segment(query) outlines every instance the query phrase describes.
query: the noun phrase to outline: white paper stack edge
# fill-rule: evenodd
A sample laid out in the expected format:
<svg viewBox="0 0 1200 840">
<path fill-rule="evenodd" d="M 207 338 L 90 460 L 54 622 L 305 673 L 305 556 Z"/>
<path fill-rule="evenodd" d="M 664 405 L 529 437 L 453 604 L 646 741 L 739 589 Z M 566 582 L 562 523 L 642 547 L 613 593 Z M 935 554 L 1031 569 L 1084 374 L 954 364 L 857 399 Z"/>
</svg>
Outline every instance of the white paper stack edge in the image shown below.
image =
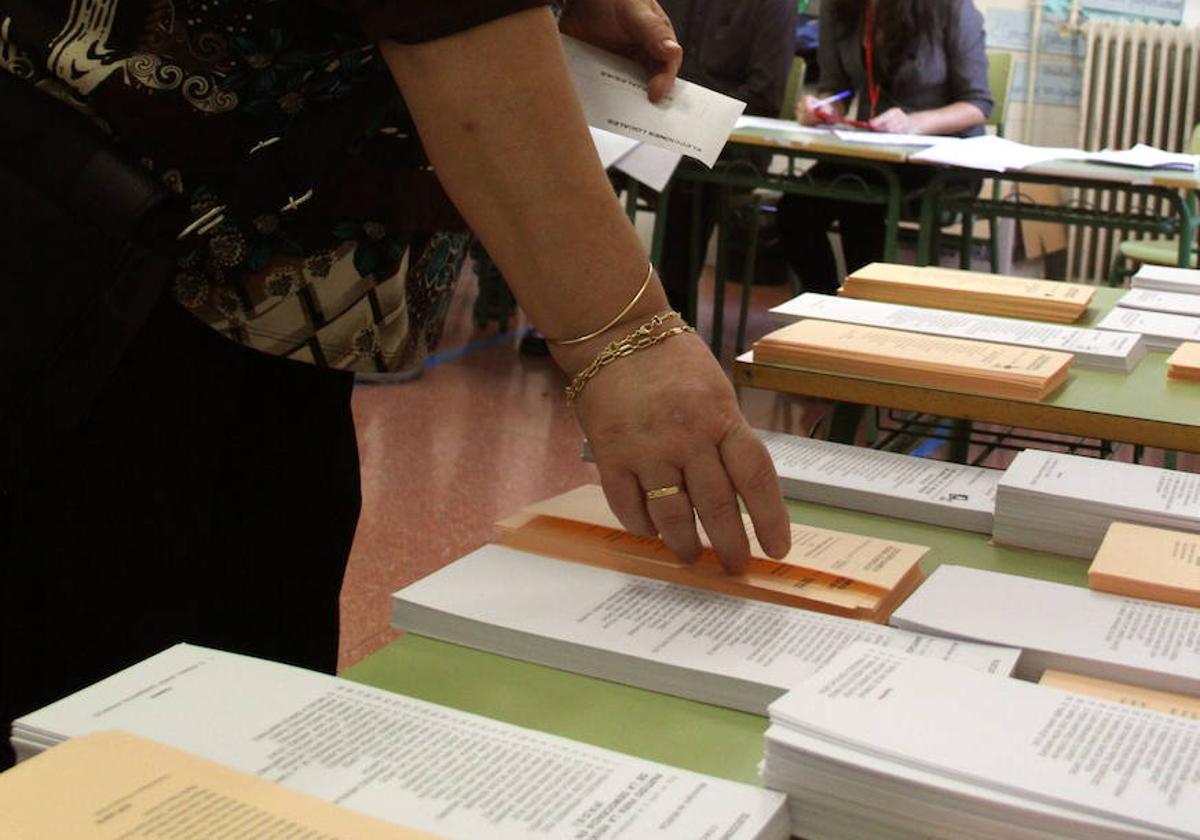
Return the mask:
<svg viewBox="0 0 1200 840">
<path fill-rule="evenodd" d="M 1200 296 L 1195 294 L 1147 289 L 1131 289 L 1124 294 L 1118 302 L 1119 307 L 1195 317 L 1200 316 Z"/>
<path fill-rule="evenodd" d="M 1158 351 L 1172 351 L 1185 341 L 1200 341 L 1200 317 L 1197 317 L 1116 306 L 1095 326 L 1101 330 L 1141 333 L 1147 349 Z"/>
<path fill-rule="evenodd" d="M 1150 289 L 1159 291 L 1200 294 L 1200 270 L 1143 264 L 1131 278 L 1131 287 L 1135 289 Z"/>
<path fill-rule="evenodd" d="M 1092 560 L 1111 522 L 1119 521 L 1200 533 L 1200 474 L 1038 450 L 1027 450 L 1020 452 L 998 482 L 993 537 L 999 543 Z"/>
<path fill-rule="evenodd" d="M 707 837 L 743 840 L 783 840 L 790 835 L 783 798 L 777 793 L 652 762 L 298 668 L 181 644 L 15 722 L 14 735 L 25 747 L 115 728 L 175 747 L 354 810 L 454 840 L 535 840 L 616 837 L 679 840 Z"/>
<path fill-rule="evenodd" d="M 980 533 L 992 533 L 996 486 L 1002 473 L 997 470 L 935 460 L 762 430 L 756 432 L 765 443 L 774 463 L 784 495 L 789 498 Z"/>
<path fill-rule="evenodd" d="M 487 545 L 393 594 L 392 626 L 453 643 L 642 688 L 762 715 L 770 703 L 852 641 L 865 641 L 951 661 L 1000 676 L 1009 675 L 1021 651 L 911 634 L 885 626 L 727 595 L 542 556 L 502 546 Z"/>
<path fill-rule="evenodd" d="M 778 323 L 788 323 L 807 318 L 895 329 L 926 334 L 984 341 L 1072 353 L 1075 365 L 1127 372 L 1133 370 L 1145 355 L 1147 347 L 1139 334 L 1091 329 L 1034 321 L 812 293 L 804 293 L 771 309 L 770 313 Z"/>
<path fill-rule="evenodd" d="M 941 565 L 891 617 L 892 625 L 914 632 L 1022 648 L 1014 676 L 1037 681 L 1045 670 L 1052 669 L 1180 694 L 1200 697 L 1200 609 L 1093 591 L 1087 588 L 952 565 Z"/>
<path fill-rule="evenodd" d="M 787 794 L 795 832 L 808 840 L 1066 840 L 1126 840 L 1152 838 L 1200 838 L 1200 722 L 1072 694 L 1017 680 L 992 680 L 957 666 L 857 644 L 843 651 L 820 672 L 771 705 L 763 772 L 764 784 Z"/>
</svg>

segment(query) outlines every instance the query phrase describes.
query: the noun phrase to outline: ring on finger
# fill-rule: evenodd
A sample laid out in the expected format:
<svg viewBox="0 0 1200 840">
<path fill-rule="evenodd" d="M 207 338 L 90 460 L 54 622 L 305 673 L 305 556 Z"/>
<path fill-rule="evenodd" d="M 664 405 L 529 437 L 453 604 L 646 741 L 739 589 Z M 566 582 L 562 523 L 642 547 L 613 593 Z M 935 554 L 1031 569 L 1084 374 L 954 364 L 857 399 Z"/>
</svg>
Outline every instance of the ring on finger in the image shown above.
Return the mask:
<svg viewBox="0 0 1200 840">
<path fill-rule="evenodd" d="M 644 491 L 645 499 L 652 500 L 670 497 L 681 493 L 683 488 L 677 484 L 673 484 Z"/>
</svg>

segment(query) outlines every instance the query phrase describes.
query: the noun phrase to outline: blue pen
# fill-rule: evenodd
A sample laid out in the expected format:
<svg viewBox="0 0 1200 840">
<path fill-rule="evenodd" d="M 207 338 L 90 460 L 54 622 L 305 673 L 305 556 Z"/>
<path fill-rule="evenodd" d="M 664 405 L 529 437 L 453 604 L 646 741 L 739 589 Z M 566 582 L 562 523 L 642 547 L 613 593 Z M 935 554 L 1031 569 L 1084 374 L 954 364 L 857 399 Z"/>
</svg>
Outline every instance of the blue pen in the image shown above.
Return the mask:
<svg viewBox="0 0 1200 840">
<path fill-rule="evenodd" d="M 853 90 L 847 89 L 815 102 L 811 107 L 812 110 L 821 109 L 850 97 L 853 95 Z"/>
</svg>

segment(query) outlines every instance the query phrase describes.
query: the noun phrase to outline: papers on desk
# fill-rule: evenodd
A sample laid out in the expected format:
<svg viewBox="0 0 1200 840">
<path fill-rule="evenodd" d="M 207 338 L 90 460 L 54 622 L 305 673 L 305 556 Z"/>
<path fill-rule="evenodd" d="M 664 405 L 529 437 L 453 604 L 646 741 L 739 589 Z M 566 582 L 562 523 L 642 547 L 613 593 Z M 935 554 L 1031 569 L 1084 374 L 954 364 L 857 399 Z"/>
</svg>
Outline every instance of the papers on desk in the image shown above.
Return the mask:
<svg viewBox="0 0 1200 840">
<path fill-rule="evenodd" d="M 442 640 L 592 676 L 762 715 L 768 705 L 851 642 L 862 641 L 959 663 L 1003 679 L 1011 670 L 1020 651 L 904 633 L 885 626 L 731 596 L 488 544 L 394 594 L 392 626 Z"/>
<path fill-rule="evenodd" d="M 1135 289 L 1148 289 L 1179 293 L 1200 294 L 1200 271 L 1193 269 L 1155 265 L 1144 263 L 1131 278 L 1131 287 Z"/>
<path fill-rule="evenodd" d="M 1193 172 L 1200 168 L 1200 155 L 1168 152 L 1146 144 L 1139 144 L 1128 150 L 1114 150 L 1108 149 L 1097 152 L 1088 153 L 1085 159 L 1092 162 L 1147 169 L 1165 169 L 1189 172 Z"/>
<path fill-rule="evenodd" d="M 1087 588 L 953 565 L 943 564 L 893 616 L 892 625 L 909 631 L 1022 648 L 1015 676 L 1035 680 L 1048 668 L 1195 696 L 1200 695 L 1200 645 L 1195 643 L 1200 630 L 1200 610 L 1093 591 Z"/>
<path fill-rule="evenodd" d="M 1048 397 L 1066 382 L 1072 358 L 1070 354 L 888 329 L 805 319 L 765 336 L 754 345 L 754 361 L 795 366 L 849 375 L 994 397 L 1035 401 Z"/>
<path fill-rule="evenodd" d="M 1070 323 L 1084 316 L 1094 295 L 1094 287 L 1084 285 L 929 266 L 920 267 L 877 262 L 859 268 L 848 276 L 840 291 L 841 296 L 917 306 L 973 312 L 982 314 Z"/>
<path fill-rule="evenodd" d="M 1095 590 L 1133 597 L 1200 608 L 1200 535 L 1176 530 L 1115 522 L 1110 526 L 1089 570 L 1089 585 Z"/>
<path fill-rule="evenodd" d="M 13 740 L 27 754 L 100 729 L 121 729 L 359 812 L 455 840 L 533 840 L 623 837 L 668 840 L 717 837 L 739 840 L 782 840 L 790 834 L 780 794 L 666 766 L 291 666 L 181 644 L 16 721 Z M 520 590 L 510 577 L 502 591 Z M 486 597 L 502 602 L 493 588 Z"/>
<path fill-rule="evenodd" d="M 785 497 L 897 518 L 989 534 L 992 530 L 996 487 L 1002 471 L 776 432 L 755 430 L 768 448 Z"/>
<path fill-rule="evenodd" d="M 787 120 L 742 114 L 736 121 L 735 130 L 746 129 L 760 129 L 807 135 L 823 135 L 827 136 L 833 133 L 829 128 L 813 126 L 803 126 L 793 120 Z"/>
<path fill-rule="evenodd" d="M 1073 354 L 1077 365 L 1127 372 L 1133 370 L 1145 355 L 1146 347 L 1140 335 L 1054 325 L 1032 321 L 972 314 L 961 312 L 810 293 L 805 293 L 769 310 L 776 320 L 789 322 L 803 318 L 808 318 L 904 330 L 915 332 L 1061 351 Z"/>
<path fill-rule="evenodd" d="M 191 838 L 329 840 L 438 840 L 434 836 L 354 812 L 153 741 L 123 732 L 107 731 L 72 738 L 0 775 L 0 807 L 6 840 L 44 840 L 51 837 L 78 840 L 132 840 L 136 838 Z"/>
<path fill-rule="evenodd" d="M 1200 723 L 1014 680 L 996 681 L 947 664 L 878 648 L 852 646 L 771 706 L 763 773 L 764 785 L 786 792 L 798 835 L 817 840 L 917 840 L 970 838 L 974 840 L 1180 840 L 1200 838 L 1200 763 L 1195 746 L 1200 740 Z"/>
<path fill-rule="evenodd" d="M 681 79 L 677 79 L 671 91 L 660 103 L 651 103 L 647 95 L 648 73 L 638 62 L 618 56 L 568 36 L 562 36 L 563 47 L 579 99 L 589 125 L 698 159 L 708 166 L 713 166 L 746 103 Z"/>
<path fill-rule="evenodd" d="M 1135 288 L 1126 292 L 1116 304 L 1121 307 L 1180 315 L 1200 316 L 1200 295 L 1141 288 Z"/>
<path fill-rule="evenodd" d="M 877 145 L 912 146 L 926 147 L 947 143 L 961 142 L 961 138 L 952 136 L 905 134 L 887 133 L 862 130 L 835 129 L 834 134 L 838 139 L 852 142 Z"/>
<path fill-rule="evenodd" d="M 1194 342 L 1183 342 L 1170 356 L 1167 361 L 1169 379 L 1185 382 L 1200 382 L 1200 343 Z"/>
<path fill-rule="evenodd" d="M 1038 450 L 1020 451 L 999 482 L 996 505 L 994 539 L 1000 543 L 1088 559 L 1093 558 L 1112 522 L 1121 521 L 1200 533 L 1200 474 Z"/>
<path fill-rule="evenodd" d="M 1139 333 L 1143 336 L 1149 350 L 1172 351 L 1187 341 L 1200 341 L 1200 318 L 1181 315 L 1149 311 L 1118 306 L 1114 308 L 1096 325 L 1098 329 Z"/>
<path fill-rule="evenodd" d="M 1082 158 L 1087 154 L 1077 149 L 1030 146 L 991 135 L 963 139 L 954 143 L 940 143 L 910 156 L 909 161 L 941 164 L 970 169 L 1001 172 L 1012 170 L 1020 170 L 1035 164 L 1053 160 Z"/>
<path fill-rule="evenodd" d="M 792 547 L 783 559 L 772 560 L 756 541 L 747 516 L 744 521 L 750 542 L 750 560 L 743 575 L 731 576 L 724 571 L 705 534 L 701 533 L 702 551 L 694 563 L 681 563 L 661 539 L 628 534 L 610 509 L 599 485 L 585 485 L 530 506 L 500 522 L 501 542 L 515 548 L 695 588 L 858 619 L 883 622 L 899 602 L 923 579 L 918 563 L 929 550 L 925 547 L 797 524 L 791 526 Z"/>
</svg>

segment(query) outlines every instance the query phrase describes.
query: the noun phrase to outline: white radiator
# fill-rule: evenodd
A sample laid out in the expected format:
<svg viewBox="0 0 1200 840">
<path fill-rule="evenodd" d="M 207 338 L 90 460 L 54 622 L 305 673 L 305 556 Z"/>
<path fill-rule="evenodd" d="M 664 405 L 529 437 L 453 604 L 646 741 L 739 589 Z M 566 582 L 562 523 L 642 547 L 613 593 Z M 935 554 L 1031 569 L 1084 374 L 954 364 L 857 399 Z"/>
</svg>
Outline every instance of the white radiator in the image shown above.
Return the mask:
<svg viewBox="0 0 1200 840">
<path fill-rule="evenodd" d="M 1200 110 L 1200 29 L 1141 22 L 1089 21 L 1082 27 L 1086 45 L 1078 147 L 1086 149 L 1127 148 L 1141 141 L 1170 151 L 1186 151 Z M 1130 234 L 1071 226 L 1068 242 L 1068 276 L 1085 281 L 1102 282 L 1106 277 L 1120 241 Z M 1118 212 L 1127 210 L 1130 199 L 1123 194 L 1094 190 L 1078 190 L 1072 199 L 1083 205 Z M 1167 209 L 1157 200 L 1150 200 L 1149 211 L 1162 214 Z"/>
</svg>

